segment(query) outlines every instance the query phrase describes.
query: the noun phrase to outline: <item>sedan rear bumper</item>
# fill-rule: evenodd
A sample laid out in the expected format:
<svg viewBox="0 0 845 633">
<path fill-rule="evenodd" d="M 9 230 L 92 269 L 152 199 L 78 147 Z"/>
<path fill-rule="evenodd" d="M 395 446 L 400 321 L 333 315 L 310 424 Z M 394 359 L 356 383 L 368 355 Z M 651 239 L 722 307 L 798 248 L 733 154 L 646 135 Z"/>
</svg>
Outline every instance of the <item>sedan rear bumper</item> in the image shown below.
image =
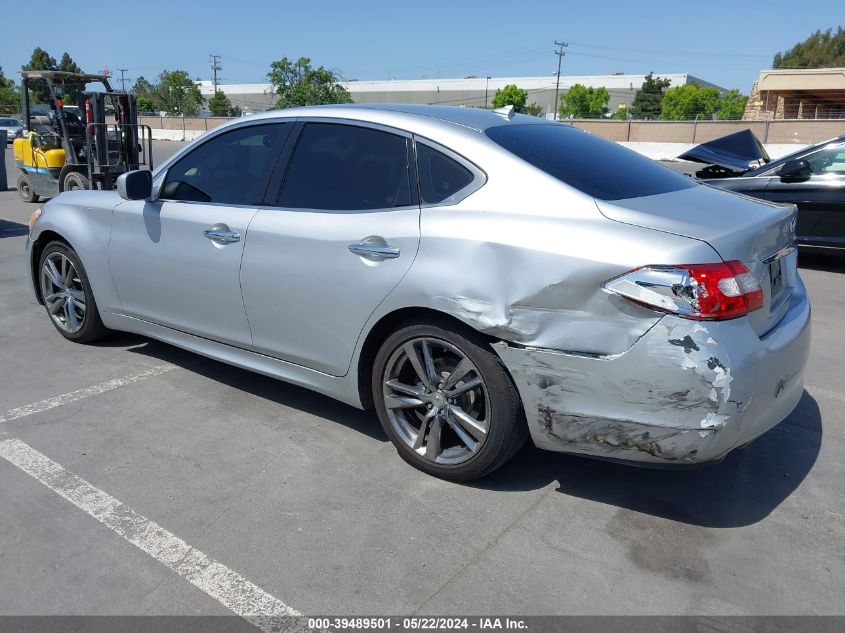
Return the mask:
<svg viewBox="0 0 845 633">
<path fill-rule="evenodd" d="M 692 464 L 719 460 L 735 447 L 748 443 L 783 420 L 797 405 L 803 393 L 803 373 L 809 352 L 810 332 L 810 308 L 803 282 L 798 277 L 784 318 L 762 338 L 757 336 L 745 318 L 711 323 L 691 321 L 667 314 L 624 353 L 614 356 L 592 356 L 498 344 L 493 345 L 514 379 L 521 396 L 532 439 L 539 448 L 616 459 L 659 464 Z"/>
</svg>

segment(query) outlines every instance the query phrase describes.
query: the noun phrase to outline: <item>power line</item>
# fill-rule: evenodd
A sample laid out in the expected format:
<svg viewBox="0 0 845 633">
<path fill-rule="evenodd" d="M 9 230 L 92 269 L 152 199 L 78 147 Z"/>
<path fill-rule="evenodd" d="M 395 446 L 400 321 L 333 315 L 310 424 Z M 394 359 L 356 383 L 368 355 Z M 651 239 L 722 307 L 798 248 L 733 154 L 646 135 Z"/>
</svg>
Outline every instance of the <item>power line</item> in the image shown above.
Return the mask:
<svg viewBox="0 0 845 633">
<path fill-rule="evenodd" d="M 555 96 L 554 105 L 553 120 L 557 120 L 559 107 L 558 105 L 559 93 L 560 77 L 562 60 L 565 55 L 564 48 L 568 46 L 567 43 L 555 41 L 555 43 L 559 48 L 555 53 L 558 57 L 558 67 L 557 65 Z"/>
</svg>

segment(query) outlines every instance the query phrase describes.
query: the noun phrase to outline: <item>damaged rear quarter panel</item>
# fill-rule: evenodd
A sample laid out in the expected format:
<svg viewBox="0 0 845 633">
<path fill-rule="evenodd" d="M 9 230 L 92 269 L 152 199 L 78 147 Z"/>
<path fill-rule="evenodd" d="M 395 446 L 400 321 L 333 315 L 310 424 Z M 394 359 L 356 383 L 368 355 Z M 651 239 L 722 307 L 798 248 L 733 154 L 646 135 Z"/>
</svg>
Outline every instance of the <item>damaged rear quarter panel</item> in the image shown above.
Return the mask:
<svg viewBox="0 0 845 633">
<path fill-rule="evenodd" d="M 501 340 L 524 345 L 602 355 L 621 353 L 659 321 L 660 314 L 602 290 L 602 283 L 635 267 L 650 264 L 718 261 L 718 255 L 704 242 L 644 228 L 624 225 L 601 216 L 593 199 L 532 168 L 522 167 L 520 160 L 517 165 L 483 165 L 489 176 L 488 184 L 457 205 L 422 208 L 420 248 L 412 268 L 375 316 L 406 306 L 422 306 L 454 316 L 475 329 Z"/>
</svg>

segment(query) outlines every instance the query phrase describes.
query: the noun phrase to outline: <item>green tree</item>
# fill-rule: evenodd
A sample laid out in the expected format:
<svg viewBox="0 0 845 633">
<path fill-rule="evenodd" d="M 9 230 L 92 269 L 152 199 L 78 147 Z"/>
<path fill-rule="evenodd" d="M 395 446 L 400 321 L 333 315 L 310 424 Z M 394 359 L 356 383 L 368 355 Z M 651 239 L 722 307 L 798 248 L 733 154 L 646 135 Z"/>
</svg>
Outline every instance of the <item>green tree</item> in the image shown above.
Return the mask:
<svg viewBox="0 0 845 633">
<path fill-rule="evenodd" d="M 531 116 L 539 117 L 542 113 L 542 106 L 533 101 L 532 103 L 525 106 L 524 113 Z"/>
<path fill-rule="evenodd" d="M 311 105 L 351 103 L 352 100 L 347 90 L 339 84 L 339 77 L 333 72 L 321 66 L 315 69 L 311 65 L 311 58 L 301 57 L 295 62 L 285 57 L 272 63 L 267 76 L 278 98 L 276 107 L 283 108 Z"/>
<path fill-rule="evenodd" d="M 63 97 L 67 105 L 76 101 L 76 93 L 84 90 L 85 86 L 85 82 L 77 82 L 73 83 L 64 83 L 64 93 Z M 78 66 L 68 53 L 64 52 L 57 66 L 57 70 L 65 72 L 76 73 L 83 73 L 82 69 Z"/>
<path fill-rule="evenodd" d="M 694 84 L 686 84 L 671 88 L 667 90 L 662 101 L 660 120 L 678 120 L 711 119 L 717 109 L 720 97 L 718 89 L 714 87 L 700 87 Z"/>
<path fill-rule="evenodd" d="M 717 119 L 726 120 L 734 120 L 741 119 L 744 113 L 748 96 L 742 95 L 738 89 L 733 89 L 722 95 L 718 103 L 715 115 Z"/>
<path fill-rule="evenodd" d="M 135 97 L 136 101 L 136 105 L 139 112 L 153 112 L 157 110 L 154 96 L 155 88 L 151 83 L 142 76 L 139 76 L 131 90 Z"/>
<path fill-rule="evenodd" d="M 136 81 L 135 88 L 136 97 L 146 99 L 153 105 L 155 110 L 165 111 L 169 114 L 187 116 L 196 115 L 204 100 L 197 84 L 191 79 L 186 71 L 180 70 L 169 71 L 165 70 L 159 75 L 157 83 L 153 84 L 141 77 Z"/>
<path fill-rule="evenodd" d="M 602 118 L 608 113 L 608 104 L 610 97 L 608 90 L 604 87 L 594 88 L 585 86 L 581 84 L 574 84 L 561 98 L 559 113 L 561 118 L 573 117 L 578 118 Z"/>
<path fill-rule="evenodd" d="M 33 52 L 30 61 L 26 64 L 22 66 L 22 70 L 58 70 L 56 60 L 40 47 L 36 47 Z M 48 103 L 51 97 L 49 90 L 45 81 L 39 79 L 28 82 L 30 92 L 32 96 L 31 100 L 35 103 Z"/>
<path fill-rule="evenodd" d="M 626 120 L 632 117 L 631 110 L 629 106 L 622 105 L 612 114 L 610 118 L 616 120 Z"/>
<path fill-rule="evenodd" d="M 19 93 L 16 89 L 13 81 L 5 77 L 2 67 L 0 67 L 0 113 L 7 113 L 16 112 L 20 102 L 20 98 Z"/>
<path fill-rule="evenodd" d="M 818 30 L 802 42 L 796 44 L 786 51 L 777 53 L 773 60 L 773 68 L 816 68 L 839 67 L 845 66 L 845 31 L 840 25 L 834 33 L 831 28 L 824 31 Z"/>
<path fill-rule="evenodd" d="M 514 84 L 510 84 L 501 89 L 497 89 L 493 99 L 493 108 L 500 108 L 508 105 L 512 105 L 516 113 L 523 113 L 526 111 L 527 91 L 519 88 Z"/>
<path fill-rule="evenodd" d="M 669 79 L 661 78 L 654 78 L 653 73 L 649 73 L 641 87 L 636 93 L 631 106 L 631 114 L 633 118 L 644 119 L 655 119 L 660 116 L 662 103 L 665 91 L 671 83 Z"/>
<path fill-rule="evenodd" d="M 231 101 L 228 98 L 222 91 L 218 90 L 212 98 L 208 99 L 208 107 L 213 116 L 220 117 L 231 117 L 240 116 L 242 112 L 240 108 L 232 105 Z"/>
</svg>

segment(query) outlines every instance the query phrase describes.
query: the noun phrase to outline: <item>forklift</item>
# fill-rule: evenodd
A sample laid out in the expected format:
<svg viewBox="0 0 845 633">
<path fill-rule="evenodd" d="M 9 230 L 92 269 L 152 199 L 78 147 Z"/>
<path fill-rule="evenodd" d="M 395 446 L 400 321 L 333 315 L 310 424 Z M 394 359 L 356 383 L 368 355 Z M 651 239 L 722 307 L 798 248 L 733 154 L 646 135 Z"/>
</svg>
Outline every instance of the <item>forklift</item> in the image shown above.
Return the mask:
<svg viewBox="0 0 845 633">
<path fill-rule="evenodd" d="M 139 125 L 135 100 L 133 94 L 112 90 L 108 76 L 57 71 L 22 71 L 21 108 L 26 134 L 14 140 L 13 151 L 16 165 L 21 171 L 16 187 L 20 195 L 26 202 L 36 202 L 41 198 L 53 198 L 63 191 L 76 190 L 114 190 L 118 176 L 128 171 L 153 167 L 151 133 L 149 126 Z M 30 107 L 28 87 L 33 80 L 45 81 L 50 96 L 48 104 Z M 77 107 L 65 110 L 64 95 L 69 95 Z M 88 84 L 101 84 L 104 90 L 86 91 Z M 74 112 L 85 113 L 83 119 Z M 113 116 L 113 122 L 106 121 Z"/>
</svg>

